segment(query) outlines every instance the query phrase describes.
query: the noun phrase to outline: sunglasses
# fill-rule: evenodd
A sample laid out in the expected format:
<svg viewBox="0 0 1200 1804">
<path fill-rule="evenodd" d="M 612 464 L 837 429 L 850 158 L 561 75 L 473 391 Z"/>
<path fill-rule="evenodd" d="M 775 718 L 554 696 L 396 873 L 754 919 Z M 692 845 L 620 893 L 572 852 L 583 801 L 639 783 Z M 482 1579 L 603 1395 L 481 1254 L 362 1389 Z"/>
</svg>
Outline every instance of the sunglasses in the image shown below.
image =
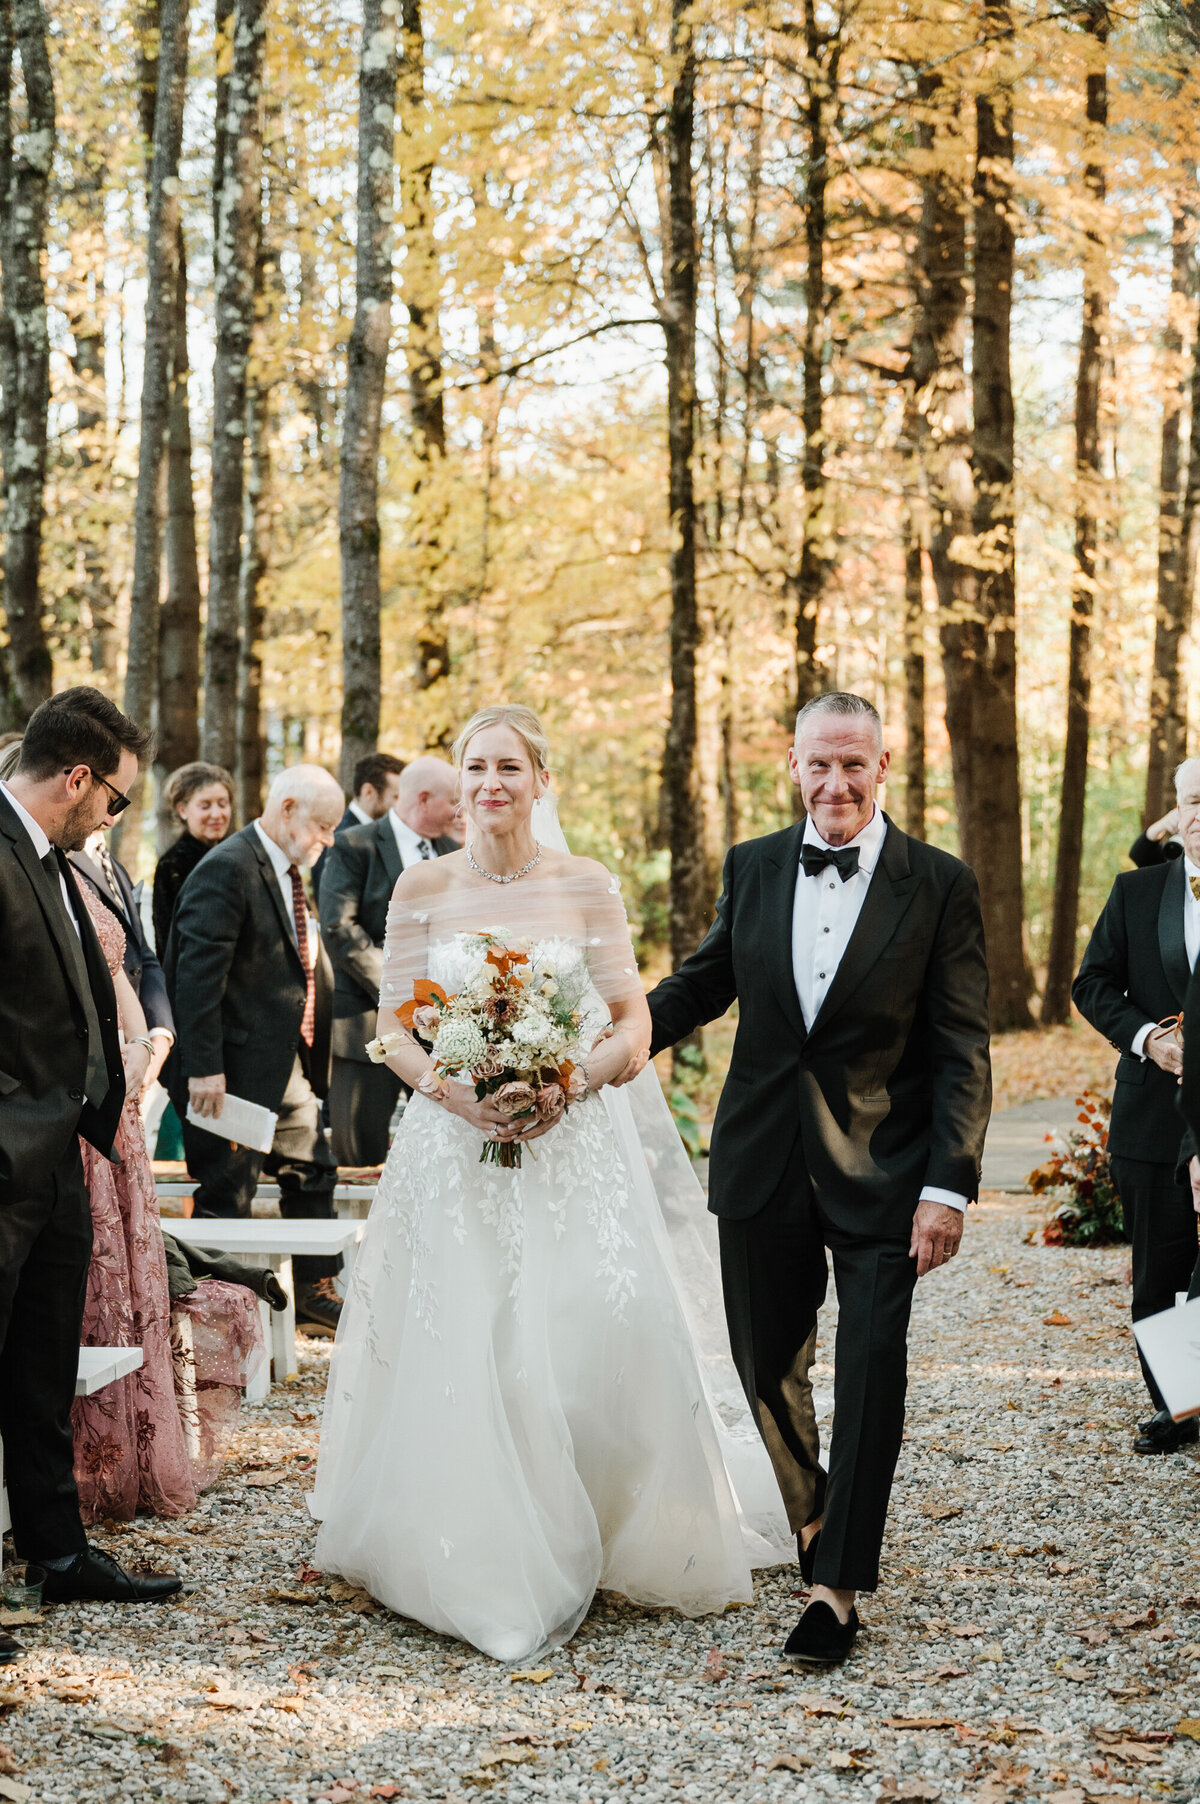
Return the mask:
<svg viewBox="0 0 1200 1804">
<path fill-rule="evenodd" d="M 118 815 L 131 805 L 131 798 L 121 792 L 105 778 L 89 766 L 89 774 L 104 786 L 111 799 L 108 813 L 113 816 Z M 65 767 L 64 774 L 69 774 L 70 770 L 77 767 Z"/>
</svg>

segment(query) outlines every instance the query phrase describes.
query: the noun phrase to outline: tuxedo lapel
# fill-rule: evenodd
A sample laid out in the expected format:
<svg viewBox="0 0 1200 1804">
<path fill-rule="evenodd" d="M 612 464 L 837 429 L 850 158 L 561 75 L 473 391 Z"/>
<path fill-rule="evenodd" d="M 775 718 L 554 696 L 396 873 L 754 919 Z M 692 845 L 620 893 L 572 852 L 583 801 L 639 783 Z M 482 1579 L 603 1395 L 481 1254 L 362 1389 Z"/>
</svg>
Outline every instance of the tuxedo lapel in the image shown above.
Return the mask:
<svg viewBox="0 0 1200 1804">
<path fill-rule="evenodd" d="M 1158 933 L 1160 953 L 1166 977 L 1180 1007 L 1182 1007 L 1190 976 L 1185 933 L 1185 861 L 1182 857 L 1173 861 L 1168 868 L 1161 896 L 1158 915 Z"/>
<path fill-rule="evenodd" d="M 57 880 L 48 874 L 37 857 L 25 828 L 1 796 L 0 824 L 13 847 L 14 852 L 31 885 L 69 981 L 82 1001 L 86 1003 L 85 988 L 88 984 L 87 969 L 80 938 L 68 918 Z"/>
<path fill-rule="evenodd" d="M 394 831 L 388 811 L 376 825 L 376 845 L 387 878 L 389 893 L 401 875 L 403 868 L 402 860 Z"/>
<path fill-rule="evenodd" d="M 918 888 L 919 880 L 910 870 L 906 838 L 885 815 L 886 833 L 864 902 L 841 962 L 810 1030 L 813 1034 L 830 1019 L 853 992 L 893 938 Z"/>
<path fill-rule="evenodd" d="M 243 835 L 257 861 L 259 871 L 273 906 L 286 942 L 303 976 L 304 970 L 296 940 L 294 924 L 284 906 L 279 880 L 255 827 L 251 825 L 243 830 Z"/>
<path fill-rule="evenodd" d="M 767 855 L 761 877 L 761 897 L 771 982 L 785 1014 L 801 1040 L 807 1036 L 796 986 L 792 941 L 794 902 L 804 825 L 800 822 L 776 842 L 777 848 Z"/>
</svg>

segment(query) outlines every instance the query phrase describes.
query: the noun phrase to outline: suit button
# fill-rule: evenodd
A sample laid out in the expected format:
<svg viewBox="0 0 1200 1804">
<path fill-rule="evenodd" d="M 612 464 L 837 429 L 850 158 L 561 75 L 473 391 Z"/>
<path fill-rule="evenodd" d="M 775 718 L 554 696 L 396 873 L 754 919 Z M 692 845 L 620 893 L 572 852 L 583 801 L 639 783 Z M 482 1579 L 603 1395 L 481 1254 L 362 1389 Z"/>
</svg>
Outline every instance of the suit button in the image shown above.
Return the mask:
<svg viewBox="0 0 1200 1804">
<path fill-rule="evenodd" d="M 77 1029 L 76 1038 L 81 1041 L 86 1041 L 88 1037 L 88 1033 L 86 1028 Z"/>
<path fill-rule="evenodd" d="M 70 1099 L 79 1101 L 83 1099 L 83 1090 L 76 1088 L 72 1088 L 69 1092 Z"/>
</svg>

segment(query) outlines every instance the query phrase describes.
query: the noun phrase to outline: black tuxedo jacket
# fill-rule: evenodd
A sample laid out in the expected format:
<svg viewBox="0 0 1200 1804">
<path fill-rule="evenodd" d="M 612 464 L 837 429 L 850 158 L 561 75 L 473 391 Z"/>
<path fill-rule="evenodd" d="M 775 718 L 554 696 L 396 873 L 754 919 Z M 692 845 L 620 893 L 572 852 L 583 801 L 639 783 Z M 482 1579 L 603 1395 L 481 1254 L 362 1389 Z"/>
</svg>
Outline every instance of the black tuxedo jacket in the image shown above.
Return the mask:
<svg viewBox="0 0 1200 1804">
<path fill-rule="evenodd" d="M 375 1037 L 382 966 L 382 949 L 391 895 L 403 867 L 389 814 L 379 820 L 340 831 L 325 857 L 319 892 L 321 930 L 334 970 L 332 1048 L 335 1056 L 367 1063 L 366 1043 Z M 439 857 L 459 849 L 455 840 L 445 836 L 431 842 Z"/>
<path fill-rule="evenodd" d="M 216 845 L 193 870 L 181 889 L 166 955 L 166 977 L 178 1035 L 168 1063 L 169 1087 L 182 1118 L 188 1078 L 224 1073 L 228 1090 L 277 1112 L 297 1055 L 306 994 L 306 977 L 291 921 L 272 864 L 253 824 Z M 323 1096 L 328 1086 L 332 971 L 317 935 L 315 1040 L 306 1066 L 314 1090 Z"/>
<path fill-rule="evenodd" d="M 858 1235 L 895 1237 L 908 1233 L 921 1190 L 926 1183 L 976 1198 L 991 1095 L 986 961 L 977 883 L 971 870 L 955 857 L 904 835 L 889 820 L 878 863 L 845 954 L 812 1027 L 806 1031 L 794 979 L 791 926 L 804 823 L 729 850 L 715 922 L 699 949 L 649 995 L 656 1052 L 739 1003 L 738 1032 L 711 1139 L 710 1209 L 727 1218 L 750 1218 L 768 1202 L 798 1155 L 811 1181 L 821 1215 L 836 1228 Z"/>
<path fill-rule="evenodd" d="M 126 1094 L 115 995 L 104 957 L 82 899 L 79 904 L 80 935 L 76 948 L 64 937 L 74 932 L 55 904 L 59 884 L 41 866 L 27 832 L 6 798 L 0 793 L 0 1207 L 6 1194 L 45 1181 L 78 1132 L 107 1157 L 113 1157 L 113 1141 Z M 88 1028 L 77 954 L 80 950 L 93 1000 L 109 1082 L 108 1094 L 97 1109 L 86 1101 L 84 1092 L 88 1063 Z"/>
<path fill-rule="evenodd" d="M 1093 932 L 1072 989 L 1073 998 L 1081 1013 L 1122 1055 L 1118 1063 L 1108 1146 L 1111 1155 L 1175 1166 L 1181 1132 L 1177 1103 L 1179 1083 L 1150 1060 L 1132 1057 L 1132 1042 L 1140 1027 L 1178 1014 L 1184 1007 L 1190 976 L 1184 929 L 1185 866 L 1181 857 L 1118 875 Z"/>
<path fill-rule="evenodd" d="M 118 906 L 107 886 L 101 867 L 83 851 L 68 854 L 69 861 L 100 901 L 116 915 L 126 935 L 124 970 L 140 1000 L 149 1028 L 159 1027 L 174 1031 L 174 1023 L 162 967 L 144 932 L 131 878 L 123 865 L 113 859 L 114 874 L 122 897 L 122 906 Z"/>
<path fill-rule="evenodd" d="M 1183 848 L 1179 841 L 1172 839 L 1161 841 L 1152 841 L 1143 831 L 1129 848 L 1128 856 L 1132 864 L 1139 868 L 1145 868 L 1169 862 L 1179 858 L 1183 855 Z"/>
<path fill-rule="evenodd" d="M 314 896 L 318 898 L 318 907 L 321 884 L 329 855 L 330 848 L 325 848 L 321 853 L 313 866 L 312 881 Z M 363 825 L 348 804 L 335 831 L 335 836 L 347 830 Z"/>
</svg>

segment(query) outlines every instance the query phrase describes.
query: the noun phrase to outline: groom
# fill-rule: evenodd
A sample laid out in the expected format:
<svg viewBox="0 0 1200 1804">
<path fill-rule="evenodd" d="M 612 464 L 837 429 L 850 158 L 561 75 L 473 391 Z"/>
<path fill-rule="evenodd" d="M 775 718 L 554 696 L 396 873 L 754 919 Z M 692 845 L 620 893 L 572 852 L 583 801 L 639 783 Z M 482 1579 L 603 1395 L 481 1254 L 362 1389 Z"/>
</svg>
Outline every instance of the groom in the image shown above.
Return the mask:
<svg viewBox="0 0 1200 1804">
<path fill-rule="evenodd" d="M 711 1139 L 710 1208 L 718 1216 L 724 1293 L 734 1358 L 776 1472 L 813 1594 L 784 1652 L 813 1664 L 832 1664 L 848 1655 L 857 1633 L 856 1592 L 877 1587 L 880 1550 L 904 1422 L 907 1329 L 915 1280 L 955 1255 L 967 1202 L 976 1198 L 991 1095 L 986 966 L 977 883 L 967 865 L 899 831 L 875 803 L 890 762 L 875 707 L 857 695 L 832 692 L 801 709 L 787 761 L 807 818 L 794 826 L 729 850 L 715 923 L 698 950 L 650 994 L 654 1054 L 739 1004 L 738 1032 Z M 832 1256 L 839 1307 L 835 1369 L 835 1412 L 828 1473 L 823 1470 L 808 1373 L 818 1310 L 827 1288 L 827 1253 Z"/>
</svg>

